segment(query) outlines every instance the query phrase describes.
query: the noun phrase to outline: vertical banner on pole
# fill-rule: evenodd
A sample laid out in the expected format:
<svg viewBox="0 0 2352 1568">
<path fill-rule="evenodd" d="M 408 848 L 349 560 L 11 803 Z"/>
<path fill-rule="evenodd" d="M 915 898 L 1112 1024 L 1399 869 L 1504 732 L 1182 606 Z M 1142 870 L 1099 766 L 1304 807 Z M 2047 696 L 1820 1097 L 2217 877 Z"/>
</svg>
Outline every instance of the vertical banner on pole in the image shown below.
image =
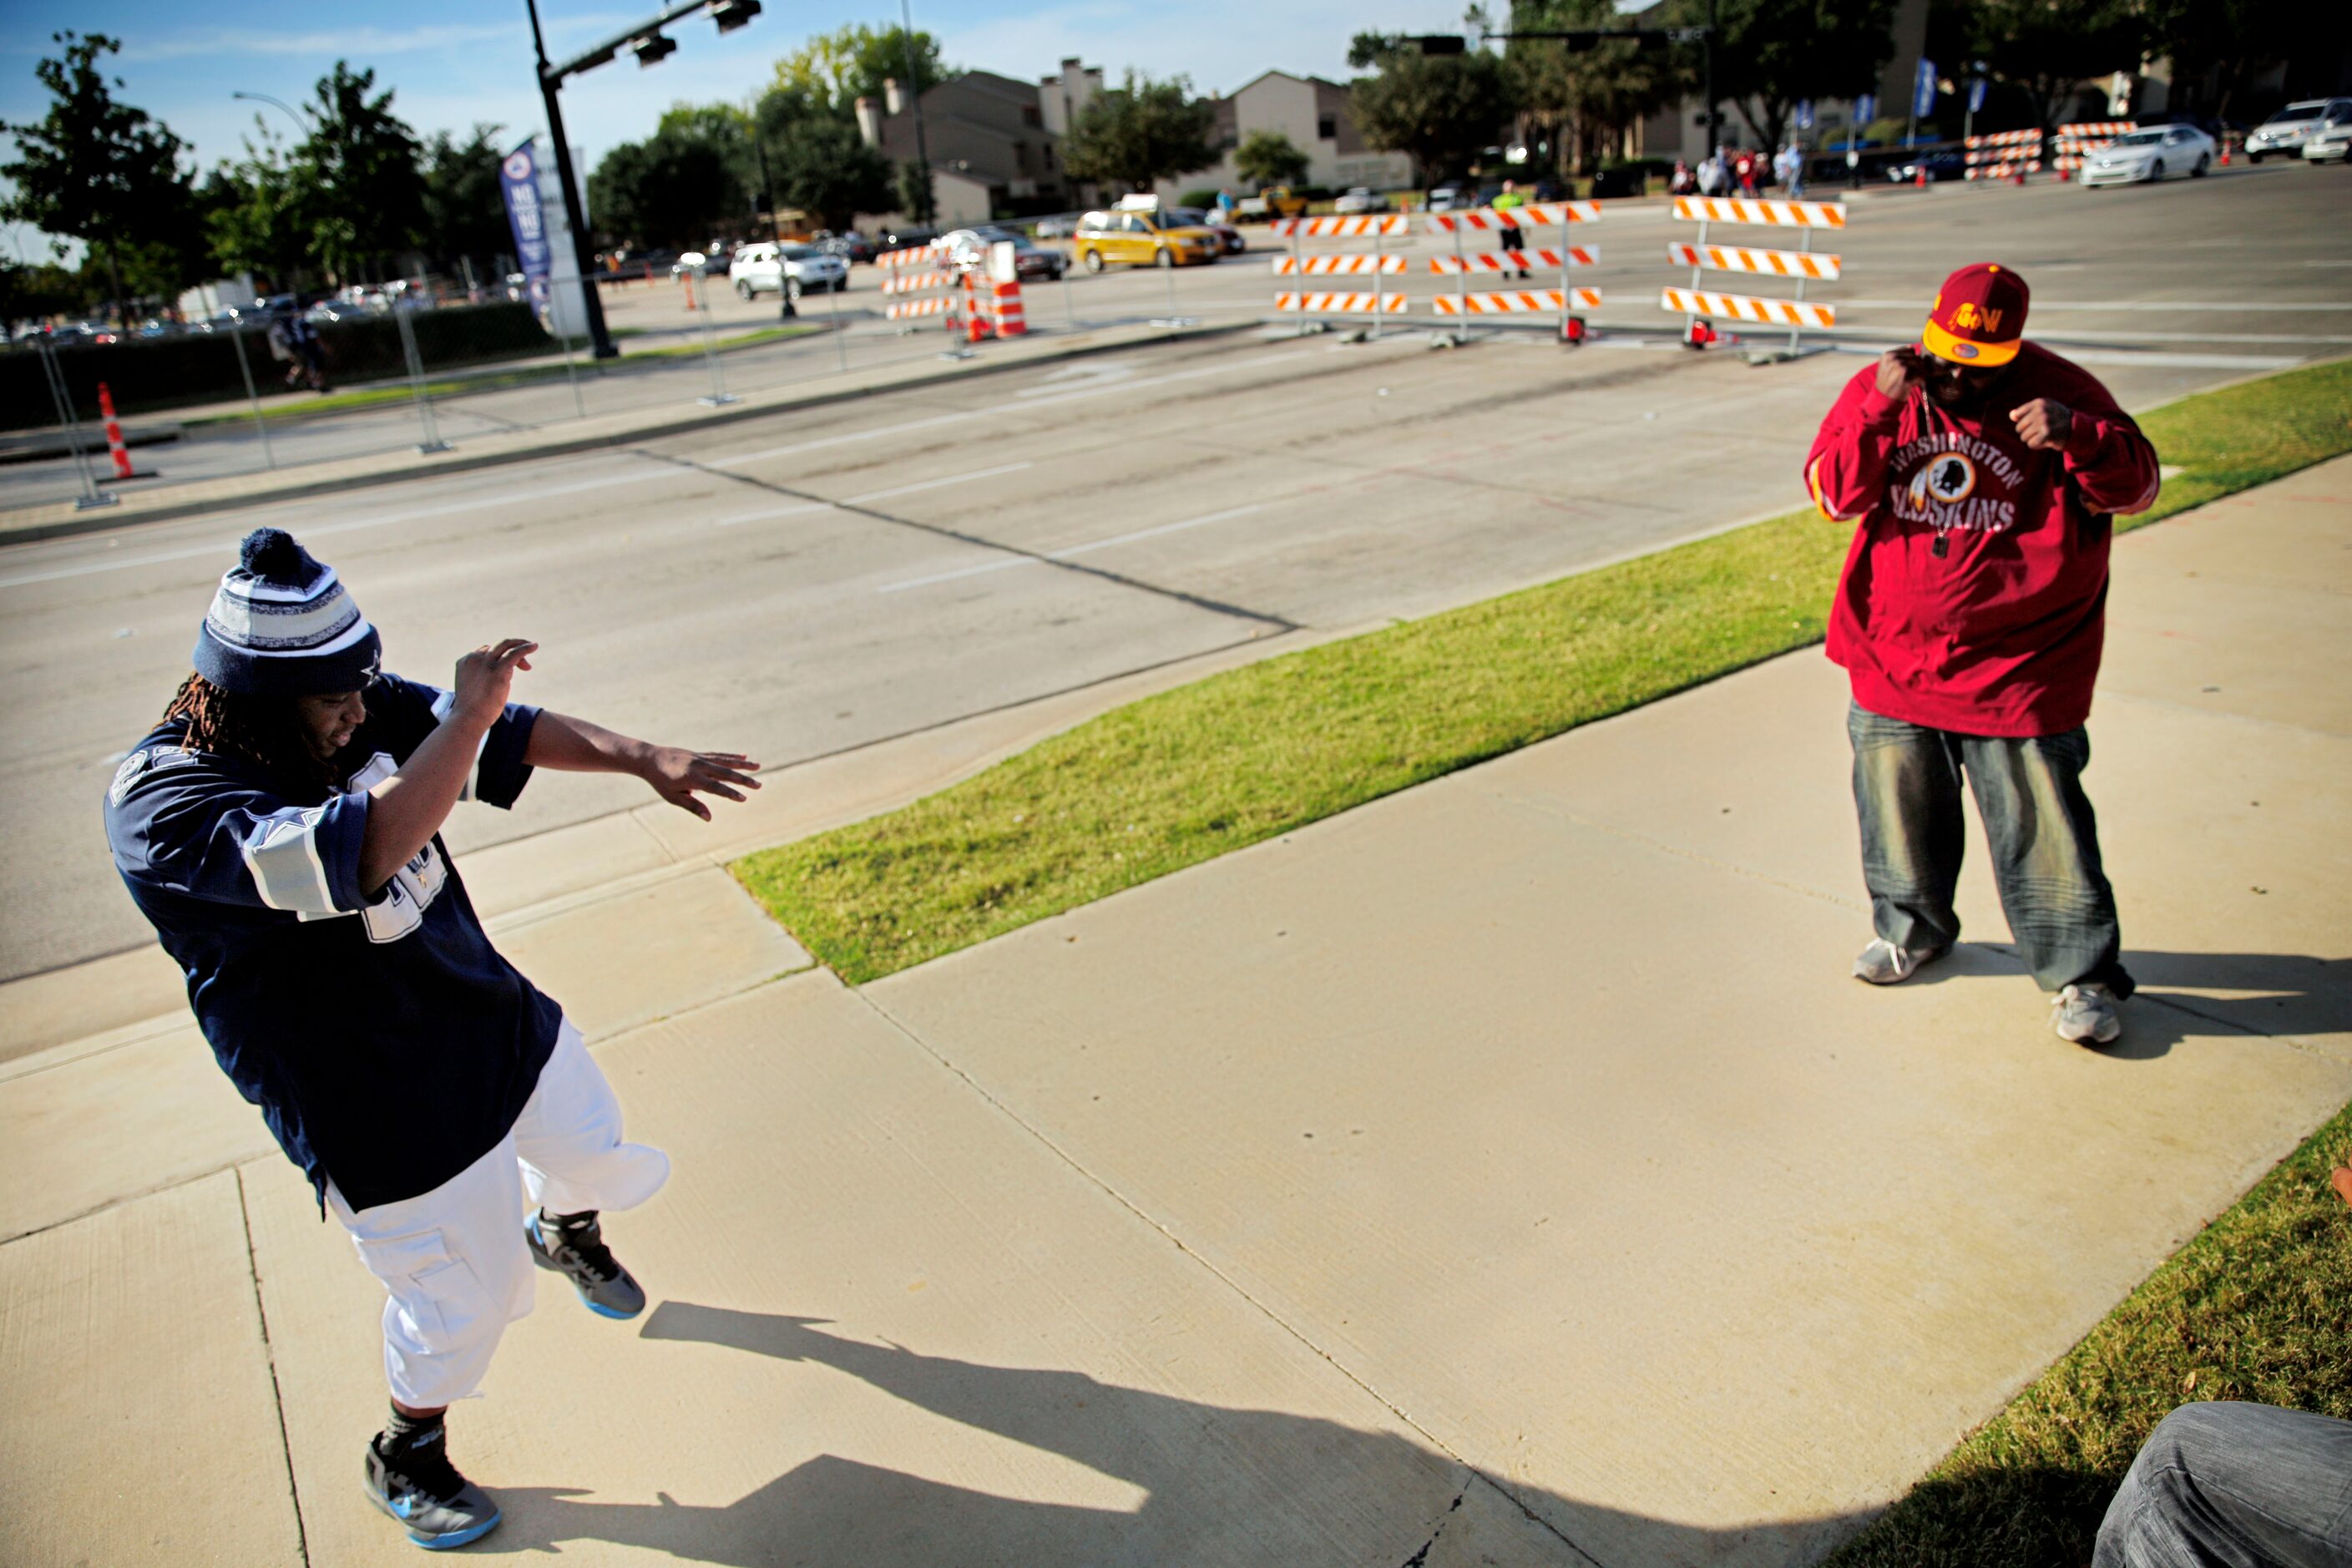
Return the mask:
<svg viewBox="0 0 2352 1568">
<path fill-rule="evenodd" d="M 500 184 L 520 268 L 526 279 L 526 290 L 534 312 L 545 322 L 551 313 L 551 253 L 540 197 L 534 141 L 527 141 L 506 156 L 500 165 Z"/>
</svg>

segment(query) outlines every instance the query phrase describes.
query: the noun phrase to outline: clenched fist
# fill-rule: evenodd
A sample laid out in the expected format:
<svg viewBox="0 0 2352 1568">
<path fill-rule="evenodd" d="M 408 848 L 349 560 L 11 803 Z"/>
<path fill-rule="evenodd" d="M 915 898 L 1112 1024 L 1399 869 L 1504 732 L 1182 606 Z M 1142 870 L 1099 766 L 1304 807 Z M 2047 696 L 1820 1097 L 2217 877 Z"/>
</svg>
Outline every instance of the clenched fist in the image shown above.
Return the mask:
<svg viewBox="0 0 2352 1568">
<path fill-rule="evenodd" d="M 2012 411 L 2011 419 L 2019 437 L 2031 450 L 2062 449 L 2071 431 L 2074 414 L 2068 406 L 2051 399 L 2042 398 L 2024 404 Z"/>
</svg>

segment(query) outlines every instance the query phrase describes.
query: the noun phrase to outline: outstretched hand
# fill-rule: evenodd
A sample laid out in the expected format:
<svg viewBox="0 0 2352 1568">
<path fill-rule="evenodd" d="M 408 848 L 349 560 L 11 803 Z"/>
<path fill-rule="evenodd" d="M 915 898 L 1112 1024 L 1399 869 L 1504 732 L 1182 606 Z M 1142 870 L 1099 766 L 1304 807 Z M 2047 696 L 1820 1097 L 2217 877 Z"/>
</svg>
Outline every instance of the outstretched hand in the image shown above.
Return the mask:
<svg viewBox="0 0 2352 1568">
<path fill-rule="evenodd" d="M 2074 415 L 2069 407 L 2052 399 L 2042 398 L 2024 404 L 2012 411 L 2011 419 L 2019 437 L 2030 449 L 2038 450 L 2062 448 L 2071 433 Z"/>
<path fill-rule="evenodd" d="M 741 790 L 759 790 L 761 782 L 750 775 L 759 770 L 760 763 L 742 754 L 699 752 L 685 748 L 658 746 L 647 748 L 640 774 L 663 799 L 709 822 L 713 817 L 709 805 L 696 796 L 701 793 L 740 802 L 746 798 Z"/>
<path fill-rule="evenodd" d="M 498 720 L 507 705 L 515 671 L 530 669 L 530 657 L 540 646 L 529 638 L 509 637 L 469 652 L 457 662 L 453 681 L 456 710 L 485 727 Z"/>
</svg>

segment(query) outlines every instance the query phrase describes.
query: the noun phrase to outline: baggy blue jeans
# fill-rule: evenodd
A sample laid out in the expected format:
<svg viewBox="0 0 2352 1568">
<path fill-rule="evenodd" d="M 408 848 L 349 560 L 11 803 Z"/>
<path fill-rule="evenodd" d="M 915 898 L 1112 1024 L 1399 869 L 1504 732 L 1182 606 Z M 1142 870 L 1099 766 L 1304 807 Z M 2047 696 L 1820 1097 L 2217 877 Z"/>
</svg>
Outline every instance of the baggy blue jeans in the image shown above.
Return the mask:
<svg viewBox="0 0 2352 1568">
<path fill-rule="evenodd" d="M 2091 756 L 2085 730 L 2029 739 L 1971 736 L 1892 720 L 1850 703 L 1849 725 L 1864 874 L 1878 936 L 1912 951 L 1941 950 L 1961 934 L 1954 898 L 1965 845 L 1960 789 L 1964 776 L 1984 825 L 2002 906 L 2021 957 L 2044 992 L 2054 993 L 2072 984 L 2095 982 L 2127 997 L 2134 984 L 2119 962 L 2119 928 L 2113 892 L 2102 866 L 2093 808 L 2079 782 Z"/>
<path fill-rule="evenodd" d="M 2352 1422 L 2261 1405 L 2216 1402 L 2183 1405 L 2166 1416 L 2141 1449 L 2107 1511 L 2097 1539 L 2093 1568 L 2352 1568 Z"/>
</svg>

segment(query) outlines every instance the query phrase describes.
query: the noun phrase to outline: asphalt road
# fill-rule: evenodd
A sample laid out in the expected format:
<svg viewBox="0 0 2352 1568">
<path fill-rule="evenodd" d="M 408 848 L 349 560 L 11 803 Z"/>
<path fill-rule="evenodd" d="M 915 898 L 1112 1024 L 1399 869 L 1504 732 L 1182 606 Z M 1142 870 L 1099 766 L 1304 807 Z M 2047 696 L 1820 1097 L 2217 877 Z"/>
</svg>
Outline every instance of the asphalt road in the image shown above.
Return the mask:
<svg viewBox="0 0 2352 1568">
<path fill-rule="evenodd" d="M 1809 298 L 1838 306 L 1841 340 L 1885 343 L 1910 332 L 1935 285 L 1960 255 L 2009 259 L 2036 285 L 2036 336 L 2092 361 L 2114 349 L 2192 355 L 2227 374 L 2352 349 L 2352 272 L 2335 232 L 2352 179 L 2342 168 L 2272 163 L 2146 187 L 2092 192 L 2071 184 L 1880 192 L 1852 203 L 1850 226 L 1815 238 L 1845 259 L 1843 279 L 1808 286 Z M 1268 232 L 1250 229 L 1253 253 L 1199 268 L 1112 270 L 1025 290 L 1031 329 L 1045 334 L 1174 315 L 1228 321 L 1271 316 L 1277 289 L 1369 289 L 1368 278 L 1274 279 Z M 842 369 L 931 356 L 947 344 L 938 324 L 889 322 L 875 268 L 856 268 L 848 293 L 803 300 L 804 320 L 839 328 L 815 337 L 744 347 L 719 357 L 719 382 L 730 394 L 824 383 Z M 561 375 L 533 385 L 436 400 L 439 436 L 459 445 L 475 433 L 551 425 L 587 412 L 688 402 L 716 390 L 701 357 L 649 359 L 635 353 L 599 374 L 583 359 L 577 390 Z M 1657 307 L 1660 286 L 1689 284 L 1689 271 L 1667 265 L 1664 246 L 1697 234 L 1656 203 L 1605 203 L 1603 219 L 1569 230 L 1568 242 L 1599 250 L 1600 266 L 1573 268 L 1570 283 L 1604 291 L 1591 321 L 1607 331 L 1662 332 L 1679 323 Z M 399 448 L 421 439 L 420 416 L 404 405 L 321 418 L 273 421 L 269 454 L 280 467 Z M 187 439 L 139 451 L 157 487 L 263 468 L 263 444 L 248 421 L 191 428 Z M 607 315 L 627 351 L 697 345 L 706 317 L 686 310 L 684 289 L 667 281 L 606 289 Z M 1428 269 L 1454 241 L 1423 232 L 1383 247 L 1406 258 L 1408 272 L 1380 280 L 1412 304 L 1381 330 L 1416 331 L 1435 324 L 1431 298 L 1458 288 Z M 69 459 L 0 466 L 0 509 L 68 499 L 81 483 Z M 745 304 L 722 287 L 709 292 L 708 321 L 719 339 L 777 321 L 772 296 Z M 1792 231 L 1712 226 L 1709 242 L 1794 248 Z M 1706 288 L 1775 295 L 1786 285 L 1737 274 L 1708 273 Z M 1368 252 L 1361 239 L 1307 241 L 1307 255 Z M 1558 246 L 1561 229 L 1529 228 L 1530 247 Z M 1558 287 L 1556 272 L 1517 287 Z"/>
<path fill-rule="evenodd" d="M 1419 616 L 1801 502 L 1796 469 L 1817 418 L 1871 344 L 1762 369 L 1622 334 L 1574 353 L 1524 335 L 1438 353 L 1417 335 L 1365 343 L 1240 335 L 1007 374 L 581 457 L 0 550 L 0 980 L 123 949 L 148 938 L 108 867 L 96 805 L 113 768 L 184 675 L 195 626 L 237 535 L 264 521 L 291 528 L 341 571 L 385 636 L 390 667 L 437 680 L 466 648 L 511 632 L 546 645 L 523 696 L 635 731 L 791 763 L 1204 651 Z M 2069 342 L 2090 332 L 2138 331 L 2147 348 L 2097 337 L 2074 349 L 2132 406 L 2325 353 L 2352 255 L 2311 205 L 2335 201 L 2332 171 L 2271 171 L 2145 193 L 2023 192 L 1860 205 L 1848 293 L 1894 336 L 1908 332 L 1941 271 L 1964 256 L 2009 258 L 2038 288 L 2035 327 Z M 546 779 L 510 815 L 468 808 L 450 835 L 460 849 L 586 819 L 637 800 L 625 780 Z M 1612 212 L 1602 243 L 1628 252 L 1664 244 L 1665 221 Z"/>
</svg>

